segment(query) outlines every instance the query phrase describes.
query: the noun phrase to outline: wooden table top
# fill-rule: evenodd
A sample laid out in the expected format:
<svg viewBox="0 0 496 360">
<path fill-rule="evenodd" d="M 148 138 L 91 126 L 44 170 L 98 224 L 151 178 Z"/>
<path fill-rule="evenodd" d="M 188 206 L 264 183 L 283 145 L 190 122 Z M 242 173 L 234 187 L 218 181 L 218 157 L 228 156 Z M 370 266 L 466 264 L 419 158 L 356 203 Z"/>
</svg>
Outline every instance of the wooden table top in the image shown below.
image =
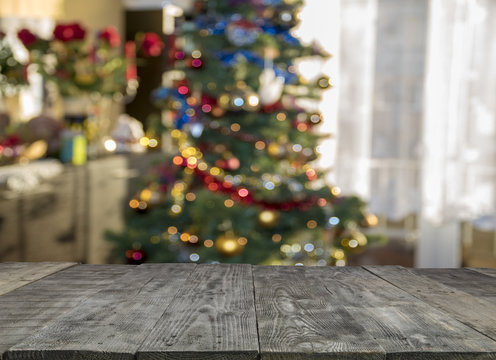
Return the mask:
<svg viewBox="0 0 496 360">
<path fill-rule="evenodd" d="M 0 358 L 5 360 L 128 359 L 150 360 L 167 359 L 237 360 L 264 359 L 285 360 L 298 359 L 432 359 L 439 360 L 496 359 L 496 269 L 409 269 L 397 266 L 385 267 L 280 267 L 237 265 L 150 264 L 137 266 L 115 265 L 79 265 L 71 263 L 0 263 Z"/>
</svg>

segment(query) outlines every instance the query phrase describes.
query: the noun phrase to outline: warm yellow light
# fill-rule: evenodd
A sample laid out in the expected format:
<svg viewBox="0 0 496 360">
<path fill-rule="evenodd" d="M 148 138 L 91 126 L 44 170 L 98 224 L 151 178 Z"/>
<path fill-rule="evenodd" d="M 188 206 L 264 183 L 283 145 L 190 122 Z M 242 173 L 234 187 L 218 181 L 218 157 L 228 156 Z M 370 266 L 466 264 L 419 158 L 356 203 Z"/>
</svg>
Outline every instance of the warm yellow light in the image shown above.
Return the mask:
<svg viewBox="0 0 496 360">
<path fill-rule="evenodd" d="M 178 230 L 175 226 L 172 226 L 168 227 L 168 233 L 172 235 L 177 233 L 178 231 Z"/>
<path fill-rule="evenodd" d="M 174 188 L 178 190 L 179 191 L 184 191 L 185 187 L 185 183 L 180 181 L 175 183 Z"/>
<path fill-rule="evenodd" d="M 152 148 L 157 147 L 158 143 L 159 142 L 155 139 L 150 139 L 148 145 L 148 146 Z"/>
<path fill-rule="evenodd" d="M 248 104 L 251 106 L 258 106 L 259 102 L 259 97 L 256 95 L 250 95 L 247 100 Z"/>
<path fill-rule="evenodd" d="M 218 101 L 219 105 L 224 107 L 228 105 L 230 101 L 230 96 L 227 94 L 222 94 L 218 99 Z"/>
<path fill-rule="evenodd" d="M 366 216 L 366 220 L 369 226 L 373 226 L 371 227 L 377 226 L 379 221 L 377 216 L 373 214 L 367 214 Z"/>
<path fill-rule="evenodd" d="M 266 223 L 272 223 L 276 218 L 275 212 L 266 210 L 264 210 L 259 214 L 259 218 L 261 222 Z"/>
<path fill-rule="evenodd" d="M 225 252 L 229 253 L 235 251 L 237 247 L 237 243 L 235 240 L 231 239 L 228 239 L 223 242 L 223 246 L 222 246 Z"/>
<path fill-rule="evenodd" d="M 356 248 L 358 245 L 358 241 L 356 239 L 353 239 L 349 240 L 348 246 L 351 248 Z"/>
<path fill-rule="evenodd" d="M 150 200 L 152 197 L 152 191 L 149 189 L 145 189 L 141 191 L 140 195 L 140 199 L 143 201 L 150 201 Z"/>
<path fill-rule="evenodd" d="M 112 139 L 107 139 L 106 141 L 105 139 L 104 145 L 105 149 L 110 152 L 114 152 L 116 150 L 117 146 L 116 142 Z"/>
<path fill-rule="evenodd" d="M 180 213 L 182 211 L 182 207 L 179 205 L 176 204 L 171 207 L 171 211 L 176 214 Z"/>
<path fill-rule="evenodd" d="M 312 229 L 313 229 L 317 227 L 317 222 L 314 220 L 309 220 L 306 225 L 307 225 L 307 228 Z"/>
<path fill-rule="evenodd" d="M 194 193 L 190 192 L 186 194 L 185 197 L 187 201 L 194 201 L 196 199 L 196 195 Z"/>
<path fill-rule="evenodd" d="M 190 234 L 186 233 L 182 233 L 180 236 L 181 241 L 186 242 L 188 242 L 190 239 Z"/>
<path fill-rule="evenodd" d="M 204 241 L 204 246 L 208 248 L 212 247 L 214 244 L 214 242 L 212 240 L 208 239 Z"/>
<path fill-rule="evenodd" d="M 212 167 L 210 170 L 210 174 L 213 176 L 216 176 L 220 174 L 220 169 L 216 167 Z"/>
<path fill-rule="evenodd" d="M 177 138 L 181 137 L 181 131 L 176 129 L 175 129 L 171 131 L 171 135 L 173 138 Z"/>
<path fill-rule="evenodd" d="M 264 149 L 266 145 L 265 142 L 261 141 L 257 141 L 255 144 L 255 148 L 258 150 L 262 150 Z"/>
<path fill-rule="evenodd" d="M 224 202 L 224 205 L 228 208 L 232 208 L 230 207 L 234 206 L 234 201 L 230 199 L 226 199 Z"/>
<path fill-rule="evenodd" d="M 149 142 L 150 139 L 147 137 L 143 137 L 141 138 L 140 138 L 139 142 L 141 145 L 145 147 L 148 146 Z"/>
<path fill-rule="evenodd" d="M 187 147 L 189 148 L 184 149 L 181 153 L 182 156 L 186 158 L 190 156 L 191 156 L 195 155 L 197 151 L 196 148 L 192 147 Z"/>
</svg>

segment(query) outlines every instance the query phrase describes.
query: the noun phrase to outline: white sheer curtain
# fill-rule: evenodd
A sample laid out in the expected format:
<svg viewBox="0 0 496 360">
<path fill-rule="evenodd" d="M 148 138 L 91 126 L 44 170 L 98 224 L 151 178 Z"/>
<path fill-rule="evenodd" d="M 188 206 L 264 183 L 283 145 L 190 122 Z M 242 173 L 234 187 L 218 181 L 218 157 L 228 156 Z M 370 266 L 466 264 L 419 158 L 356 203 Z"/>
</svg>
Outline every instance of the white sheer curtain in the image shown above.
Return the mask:
<svg viewBox="0 0 496 360">
<path fill-rule="evenodd" d="M 427 8 L 425 0 L 358 0 L 354 1 L 342 1 L 341 48 L 340 82 L 338 149 L 336 169 L 336 181 L 346 193 L 356 193 L 368 199 L 372 211 L 396 220 L 419 211 L 419 153 L 422 107 L 422 93 L 425 47 L 425 27 Z"/>
<path fill-rule="evenodd" d="M 422 266 L 451 266 L 459 263 L 460 241 L 460 221 L 483 217 L 490 218 L 485 227 L 495 229 L 494 215 L 496 208 L 496 68 L 496 27 L 494 21 L 496 14 L 496 3 L 491 0 L 430 0 L 430 12 L 425 83 L 425 99 L 423 129 L 422 186 L 422 213 L 421 234 L 417 254 L 417 265 Z"/>
<path fill-rule="evenodd" d="M 391 219 L 400 219 L 412 213 L 417 215 L 420 233 L 417 248 L 417 266 L 459 266 L 460 232 L 460 220 L 471 220 L 484 215 L 494 215 L 496 208 L 496 73 L 496 2 L 491 0 L 341 0 L 340 18 L 339 85 L 339 106 L 335 179 L 345 193 L 356 193 L 368 199 L 372 210 Z"/>
<path fill-rule="evenodd" d="M 489 0 L 431 0 L 431 14 L 428 44 L 428 61 L 426 69 L 424 128 L 423 194 L 422 204 L 425 218 L 437 223 L 454 219 L 472 219 L 495 211 L 496 199 L 496 52 L 496 2 Z"/>
</svg>

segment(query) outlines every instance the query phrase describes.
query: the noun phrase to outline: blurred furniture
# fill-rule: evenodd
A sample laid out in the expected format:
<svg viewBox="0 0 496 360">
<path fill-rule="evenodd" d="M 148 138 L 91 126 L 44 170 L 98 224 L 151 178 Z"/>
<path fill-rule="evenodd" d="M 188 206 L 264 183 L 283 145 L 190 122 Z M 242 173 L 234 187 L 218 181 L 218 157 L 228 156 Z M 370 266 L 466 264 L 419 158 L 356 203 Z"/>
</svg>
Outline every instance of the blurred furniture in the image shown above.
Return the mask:
<svg viewBox="0 0 496 360">
<path fill-rule="evenodd" d="M 476 227 L 471 223 L 466 222 L 462 224 L 462 263 L 464 266 L 479 267 L 485 267 L 496 268 L 496 231 L 489 229 L 480 229 Z"/>
<path fill-rule="evenodd" d="M 350 255 L 348 259 L 348 264 L 352 266 L 367 265 L 399 265 L 407 267 L 414 267 L 415 246 L 418 236 L 418 231 L 417 216 L 414 214 L 410 214 L 400 219 L 396 220 L 389 219 L 384 215 L 379 216 L 377 226 L 370 229 L 365 233 L 372 234 L 379 234 L 385 236 L 387 239 L 386 243 L 370 244 L 356 253 Z"/>
<path fill-rule="evenodd" d="M 33 190 L 19 193 L 4 191 L 0 193 L 0 261 L 75 261 L 87 263 L 108 263 L 109 245 L 103 236 L 106 230 L 120 230 L 123 226 L 123 214 L 128 200 L 138 188 L 138 176 L 145 174 L 149 168 L 164 156 L 161 152 L 136 155 L 116 155 L 92 161 L 81 167 L 65 166 L 62 174 L 48 180 Z"/>
<path fill-rule="evenodd" d="M 484 360 L 496 358 L 496 269 L 411 269 L 400 267 L 304 267 L 254 266 L 238 264 L 207 265 L 185 264 L 101 265 L 0 263 L 0 356 L 8 360 L 42 359 L 206 359 L 271 360 L 378 359 Z M 20 274 L 43 273 L 44 277 L 36 276 L 26 280 Z"/>
</svg>

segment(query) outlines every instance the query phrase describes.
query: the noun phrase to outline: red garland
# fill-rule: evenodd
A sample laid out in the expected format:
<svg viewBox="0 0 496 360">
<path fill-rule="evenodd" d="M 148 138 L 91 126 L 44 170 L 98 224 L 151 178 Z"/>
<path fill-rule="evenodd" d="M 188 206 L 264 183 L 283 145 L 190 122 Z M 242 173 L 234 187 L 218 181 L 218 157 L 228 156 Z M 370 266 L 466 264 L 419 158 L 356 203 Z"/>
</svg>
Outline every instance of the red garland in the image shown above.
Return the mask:
<svg viewBox="0 0 496 360">
<path fill-rule="evenodd" d="M 240 196 L 239 192 L 246 188 L 242 187 L 236 187 L 232 185 L 226 186 L 226 183 L 220 180 L 204 171 L 194 168 L 195 174 L 202 180 L 204 184 L 210 191 L 219 191 L 229 195 L 235 201 L 246 204 L 254 204 L 262 206 L 265 209 L 272 210 L 289 211 L 294 209 L 298 209 L 304 211 L 308 210 L 308 208 L 316 204 L 319 198 L 314 196 L 300 201 L 291 201 L 280 203 L 271 203 L 254 199 L 249 190 L 247 196 Z M 187 167 L 187 159 L 183 157 L 183 162 L 180 166 Z M 214 190 L 209 186 L 214 183 L 215 190 Z"/>
</svg>

